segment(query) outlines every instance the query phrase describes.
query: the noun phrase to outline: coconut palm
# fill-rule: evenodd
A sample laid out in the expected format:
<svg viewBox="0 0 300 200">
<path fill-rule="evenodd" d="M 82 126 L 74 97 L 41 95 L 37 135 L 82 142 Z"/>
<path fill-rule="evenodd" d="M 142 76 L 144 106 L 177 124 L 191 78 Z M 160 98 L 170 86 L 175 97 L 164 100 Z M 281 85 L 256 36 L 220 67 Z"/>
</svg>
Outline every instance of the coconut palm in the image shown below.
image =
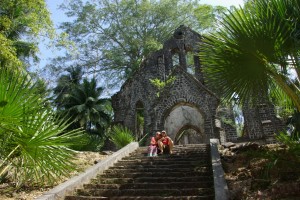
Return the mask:
<svg viewBox="0 0 300 200">
<path fill-rule="evenodd" d="M 44 107 L 43 95 L 36 91 L 38 88 L 32 83 L 27 75 L 20 72 L 11 72 L 7 70 L 1 70 L 0 75 L 0 142 L 1 146 L 0 151 L 0 179 L 9 171 L 16 182 L 18 186 L 26 181 L 32 183 L 51 183 L 61 176 L 67 176 L 74 167 L 72 160 L 74 152 L 67 146 L 80 142 L 80 138 L 82 134 L 80 130 L 66 131 L 68 125 L 67 120 L 56 117 L 51 110 Z"/>
<path fill-rule="evenodd" d="M 106 98 L 100 98 L 103 91 L 103 87 L 97 87 L 97 82 L 94 78 L 89 81 L 88 79 L 84 79 L 82 84 L 75 85 L 71 91 L 66 97 L 63 102 L 65 110 L 68 114 L 74 121 L 74 127 L 81 127 L 85 129 L 89 133 L 94 133 L 98 131 L 103 131 L 106 126 L 110 123 L 111 119 L 111 115 L 110 115 L 108 107 L 110 107 L 110 100 Z"/>
<path fill-rule="evenodd" d="M 217 33 L 211 34 L 203 39 L 202 50 L 200 57 L 204 66 L 205 75 L 209 81 L 211 87 L 219 92 L 226 98 L 231 99 L 239 97 L 242 102 L 256 100 L 269 94 L 276 94 L 275 98 L 284 97 L 281 99 L 287 102 L 292 102 L 299 112 L 300 108 L 300 98 L 299 77 L 300 73 L 299 46 L 300 39 L 299 35 L 300 27 L 300 1 L 296 0 L 253 0 L 243 9 L 236 9 L 228 13 L 222 22 L 222 26 Z M 295 71 L 291 77 L 291 69 Z"/>
<path fill-rule="evenodd" d="M 65 70 L 69 73 L 60 76 L 57 81 L 57 85 L 53 90 L 54 93 L 56 97 L 54 100 L 54 102 L 58 109 L 63 109 L 64 105 L 63 102 L 66 97 L 71 91 L 75 86 L 80 84 L 81 77 L 83 76 L 82 68 L 78 67 L 70 67 Z"/>
</svg>

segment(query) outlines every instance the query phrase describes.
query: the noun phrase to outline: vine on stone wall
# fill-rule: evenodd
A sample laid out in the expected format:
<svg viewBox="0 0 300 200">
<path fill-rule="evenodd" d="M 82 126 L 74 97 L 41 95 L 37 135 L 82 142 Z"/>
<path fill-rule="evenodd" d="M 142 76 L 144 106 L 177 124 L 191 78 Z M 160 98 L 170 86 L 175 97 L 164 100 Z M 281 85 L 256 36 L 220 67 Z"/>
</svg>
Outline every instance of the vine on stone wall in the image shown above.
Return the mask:
<svg viewBox="0 0 300 200">
<path fill-rule="evenodd" d="M 160 96 L 160 92 L 167 86 L 169 86 L 174 83 L 174 82 L 176 79 L 176 77 L 175 76 L 171 76 L 169 77 L 164 81 L 163 81 L 158 78 L 153 79 L 149 79 L 152 85 L 154 85 L 158 90 L 158 92 L 156 94 L 158 98 Z"/>
</svg>

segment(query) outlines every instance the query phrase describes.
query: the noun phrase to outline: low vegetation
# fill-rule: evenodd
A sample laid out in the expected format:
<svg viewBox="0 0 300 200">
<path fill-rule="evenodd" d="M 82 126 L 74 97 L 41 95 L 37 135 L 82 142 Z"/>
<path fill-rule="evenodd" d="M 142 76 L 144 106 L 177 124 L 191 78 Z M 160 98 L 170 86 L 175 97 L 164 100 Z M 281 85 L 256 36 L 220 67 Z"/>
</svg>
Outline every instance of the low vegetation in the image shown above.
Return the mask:
<svg viewBox="0 0 300 200">
<path fill-rule="evenodd" d="M 292 141 L 286 136 L 282 134 L 278 138 L 281 143 L 275 144 L 259 145 L 259 143 L 245 143 L 224 145 L 220 150 L 225 176 L 230 192 L 230 199 L 295 199 L 300 196 L 299 188 L 300 186 L 300 172 L 299 168 L 300 162 L 300 152 L 299 150 L 300 146 L 299 142 Z"/>
<path fill-rule="evenodd" d="M 135 139 L 133 135 L 132 131 L 131 131 L 126 127 L 121 126 L 119 125 L 115 125 L 109 133 L 110 142 L 111 140 L 117 148 L 120 149 L 127 145 L 128 144 L 134 141 Z"/>
</svg>

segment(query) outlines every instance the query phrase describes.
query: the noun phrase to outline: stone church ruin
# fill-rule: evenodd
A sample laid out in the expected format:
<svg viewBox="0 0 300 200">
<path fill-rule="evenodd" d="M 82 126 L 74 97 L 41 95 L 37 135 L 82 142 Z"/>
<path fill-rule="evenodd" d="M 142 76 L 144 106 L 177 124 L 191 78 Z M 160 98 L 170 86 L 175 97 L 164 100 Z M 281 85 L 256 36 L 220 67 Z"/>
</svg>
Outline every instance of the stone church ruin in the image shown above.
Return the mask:
<svg viewBox="0 0 300 200">
<path fill-rule="evenodd" d="M 114 111 L 114 122 L 126 126 L 134 132 L 138 141 L 149 132 L 151 136 L 157 131 L 166 130 L 169 136 L 174 140 L 175 144 L 200 143 L 208 143 L 210 138 L 218 138 L 223 142 L 233 141 L 237 140 L 237 131 L 233 126 L 222 121 L 222 117 L 234 121 L 232 109 L 220 107 L 220 100 L 217 94 L 214 94 L 206 85 L 202 71 L 201 61 L 197 55 L 201 49 L 201 35 L 187 27 L 183 25 L 176 29 L 172 37 L 163 44 L 163 48 L 151 54 L 142 64 L 138 71 L 129 79 L 123 84 L 119 92 L 112 96 L 112 104 Z M 243 108 L 244 120 L 244 124 L 248 139 L 255 139 L 266 138 L 279 130 L 282 126 L 282 122 L 275 117 L 274 108 L 271 104 L 265 103 L 253 108 Z M 161 82 L 168 83 L 162 88 L 158 88 L 152 81 L 157 80 Z"/>
</svg>

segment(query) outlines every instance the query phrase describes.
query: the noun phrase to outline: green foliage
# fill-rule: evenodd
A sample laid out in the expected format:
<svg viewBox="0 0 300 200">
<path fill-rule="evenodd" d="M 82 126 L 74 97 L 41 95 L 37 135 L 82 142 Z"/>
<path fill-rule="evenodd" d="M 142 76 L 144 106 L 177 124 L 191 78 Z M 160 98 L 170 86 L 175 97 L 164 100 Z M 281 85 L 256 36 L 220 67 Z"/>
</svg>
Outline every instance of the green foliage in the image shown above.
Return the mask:
<svg viewBox="0 0 300 200">
<path fill-rule="evenodd" d="M 144 135 L 140 140 L 141 141 L 137 141 L 139 142 L 139 146 L 148 146 L 149 144 L 148 143 L 149 139 L 149 135 L 151 134 L 148 133 Z"/>
<path fill-rule="evenodd" d="M 285 133 L 283 131 L 275 138 L 282 144 L 279 146 L 269 148 L 268 146 L 263 146 L 259 148 L 255 149 L 250 148 L 242 153 L 248 157 L 250 161 L 251 160 L 255 162 L 258 159 L 264 159 L 264 164 L 262 167 L 260 177 L 256 177 L 258 178 L 271 179 L 273 175 L 273 177 L 276 181 L 279 179 L 285 179 L 285 173 L 292 173 L 294 178 L 296 179 L 300 177 L 299 169 L 300 159 L 300 145 L 299 141 L 300 140 L 296 141 Z"/>
<path fill-rule="evenodd" d="M 139 139 L 140 141 L 141 137 L 143 137 L 144 133 L 144 109 L 139 108 L 138 110 L 137 108 L 136 115 L 136 137 L 138 141 Z"/>
<path fill-rule="evenodd" d="M 103 91 L 103 87 L 97 87 L 97 80 L 93 78 L 89 80 L 85 78 L 81 84 L 82 73 L 79 67 L 73 69 L 69 69 L 69 74 L 62 75 L 58 80 L 58 84 L 54 90 L 54 93 L 56 96 L 54 100 L 59 112 L 65 113 L 68 116 L 73 120 L 72 127 L 69 128 L 83 128 L 87 133 L 94 134 L 104 134 L 104 130 L 107 128 L 111 121 L 111 104 L 110 99 L 104 98 L 100 98 Z"/>
<path fill-rule="evenodd" d="M 296 140 L 293 138 L 289 137 L 286 133 L 282 132 L 280 134 L 276 136 L 276 139 L 280 142 L 288 146 L 289 147 L 288 151 L 294 153 L 300 160 L 300 149 L 299 136 L 297 140 Z"/>
<path fill-rule="evenodd" d="M 57 84 L 55 88 L 53 90 L 54 95 L 55 95 L 54 99 L 54 103 L 58 110 L 64 109 L 64 102 L 66 98 L 68 98 L 69 95 L 75 86 L 80 85 L 81 78 L 83 74 L 82 69 L 78 67 L 72 68 L 74 67 L 70 67 L 65 70 L 69 73 L 68 74 L 64 74 L 60 76 L 57 80 Z"/>
<path fill-rule="evenodd" d="M 272 1 L 256 0 L 247 5 L 244 9 L 236 9 L 225 16 L 222 22 L 222 26 L 218 31 L 204 38 L 200 58 L 203 62 L 205 75 L 211 88 L 221 94 L 228 99 L 232 99 L 238 96 L 241 102 L 256 101 L 263 96 L 267 96 L 267 92 L 273 91 L 269 96 L 278 100 L 289 99 L 286 103 L 291 102 L 298 110 L 300 109 L 299 86 L 298 78 L 299 74 L 299 30 L 300 25 L 299 20 L 300 2 L 296 0 L 276 0 Z M 291 69 L 295 70 L 297 78 L 294 81 L 288 73 Z"/>
<path fill-rule="evenodd" d="M 173 76 L 169 76 L 165 81 L 163 81 L 157 78 L 153 79 L 150 79 L 151 84 L 153 85 L 158 89 L 157 96 L 158 97 L 160 96 L 160 92 L 166 87 L 171 85 L 172 84 L 173 84 L 176 79 L 177 78 Z"/>
<path fill-rule="evenodd" d="M 189 26 L 198 31 L 206 30 L 210 23 L 216 22 L 210 18 L 215 16 L 219 9 L 215 9 L 211 8 L 206 12 L 206 16 L 202 18 L 200 14 L 196 16 L 194 11 L 199 8 L 202 12 L 201 5 L 196 1 L 190 0 L 186 1 L 180 0 L 166 0 L 162 1 L 140 0 L 119 0 L 115 1 L 109 0 L 84 1 L 80 0 L 72 0 L 60 6 L 73 21 L 63 23 L 61 27 L 69 36 L 70 40 L 76 44 L 76 49 L 69 52 L 63 57 L 55 59 L 53 64 L 54 68 L 58 66 L 65 66 L 70 61 L 71 65 L 76 65 L 87 68 L 89 72 L 96 73 L 105 77 L 109 87 L 114 87 L 119 86 L 126 79 L 130 78 L 140 66 L 144 59 L 152 52 L 161 48 L 164 41 L 169 38 L 174 30 L 183 24 Z"/>
<path fill-rule="evenodd" d="M 199 5 L 194 11 L 194 14 L 197 19 L 198 25 L 199 26 L 201 27 L 203 33 L 204 32 L 210 32 L 215 31 L 218 27 L 219 25 L 218 20 L 220 20 L 220 19 L 226 11 L 226 8 L 221 6 L 218 6 L 214 7 L 210 5 L 204 4 L 203 5 Z"/>
<path fill-rule="evenodd" d="M 120 126 L 121 125 L 117 125 L 113 126 L 111 131 L 108 136 L 110 139 L 115 145 L 118 149 L 120 149 L 124 147 L 128 144 L 134 141 L 134 137 L 132 132 L 126 127 Z"/>
<path fill-rule="evenodd" d="M 287 178 L 283 177 L 288 173 L 292 173 L 293 177 L 296 179 L 300 177 L 299 171 L 300 157 L 300 148 L 299 142 L 294 141 L 288 136 L 284 133 L 280 133 L 277 137 L 278 141 L 282 142 L 285 145 L 273 147 L 270 148 L 266 146 L 262 146 L 256 149 L 248 149 L 243 151 L 242 153 L 249 158 L 246 160 L 251 160 L 250 162 L 256 163 L 257 160 L 262 160 L 263 164 L 257 170 L 256 174 L 254 174 L 256 179 L 261 179 L 278 181 L 279 178 L 283 180 Z"/>
<path fill-rule="evenodd" d="M 0 3 L 1 12 L 0 13 L 0 41 L 1 45 L 0 58 L 0 66 L 3 67 L 5 66 L 13 68 L 20 68 L 22 64 L 21 57 L 26 57 L 30 56 L 34 58 L 37 51 L 38 40 L 38 36 L 42 35 L 52 37 L 54 33 L 54 29 L 52 23 L 50 19 L 50 14 L 47 9 L 46 4 L 44 0 L 20 0 L 16 1 L 6 0 L 1 0 Z"/>
<path fill-rule="evenodd" d="M 286 123 L 290 129 L 289 131 L 289 135 L 292 140 L 298 141 L 300 138 L 300 112 L 298 111 L 296 111 L 287 119 Z M 284 139 L 283 137 L 280 138 Z"/>
<path fill-rule="evenodd" d="M 105 139 L 106 137 L 101 136 L 97 134 L 84 134 L 83 133 L 82 138 L 84 142 L 85 143 L 77 143 L 77 144 L 70 147 L 71 148 L 78 151 L 85 151 L 100 152 L 104 144 Z"/>
<path fill-rule="evenodd" d="M 231 119 L 227 119 L 226 117 L 222 116 L 221 119 L 221 121 L 225 124 L 229 125 L 236 128 L 236 126 L 235 122 Z"/>
<path fill-rule="evenodd" d="M 42 95 L 37 91 L 38 89 L 31 81 L 29 76 L 18 71 L 14 72 L 7 70 L 2 70 L 0 73 L 0 142 L 1 146 L 0 151 L 0 177 L 9 171 L 15 176 L 12 177 L 18 186 L 26 182 L 30 184 L 37 184 L 52 183 L 60 177 L 67 176 L 75 167 L 72 161 L 74 152 L 67 147 L 80 141 L 81 130 L 66 131 L 69 124 L 67 119 L 62 119 L 54 115 L 52 111 L 44 107 L 44 100 Z"/>
</svg>

